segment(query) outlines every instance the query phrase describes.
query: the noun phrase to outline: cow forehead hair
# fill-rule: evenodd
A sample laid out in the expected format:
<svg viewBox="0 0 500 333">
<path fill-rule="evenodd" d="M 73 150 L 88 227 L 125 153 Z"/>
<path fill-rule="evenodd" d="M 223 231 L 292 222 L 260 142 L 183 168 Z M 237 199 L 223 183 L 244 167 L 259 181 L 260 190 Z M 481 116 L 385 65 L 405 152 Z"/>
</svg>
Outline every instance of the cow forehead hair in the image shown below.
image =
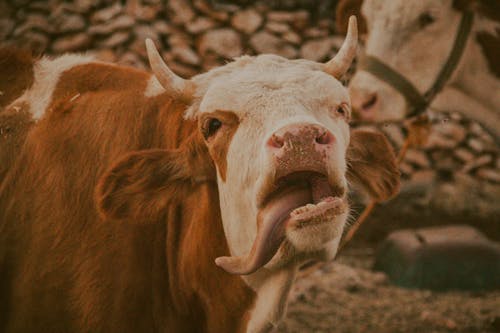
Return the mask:
<svg viewBox="0 0 500 333">
<path fill-rule="evenodd" d="M 322 70 L 322 64 L 304 59 L 291 60 L 275 55 L 266 54 L 257 56 L 245 56 L 237 58 L 232 62 L 203 74 L 193 77 L 197 89 L 194 102 L 186 113 L 186 118 L 195 118 L 202 112 L 208 112 L 223 109 L 237 111 L 242 111 L 253 105 L 258 104 L 262 105 L 274 98 L 279 98 L 283 103 L 285 98 L 294 99 L 302 103 L 306 98 L 318 100 L 330 100 L 340 102 L 348 102 L 348 96 L 347 91 L 340 82 Z"/>
</svg>

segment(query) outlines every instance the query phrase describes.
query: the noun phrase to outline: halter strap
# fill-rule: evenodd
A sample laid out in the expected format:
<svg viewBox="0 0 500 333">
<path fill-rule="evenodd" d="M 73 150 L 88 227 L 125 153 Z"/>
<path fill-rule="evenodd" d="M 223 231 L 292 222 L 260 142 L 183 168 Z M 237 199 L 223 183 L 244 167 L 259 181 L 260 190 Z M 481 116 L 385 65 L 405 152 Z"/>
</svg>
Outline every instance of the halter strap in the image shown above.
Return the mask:
<svg viewBox="0 0 500 333">
<path fill-rule="evenodd" d="M 363 55 L 360 59 L 359 68 L 364 70 L 372 74 L 390 85 L 402 94 L 409 104 L 409 112 L 407 118 L 419 115 L 424 112 L 434 98 L 442 89 L 456 68 L 462 56 L 473 22 L 473 13 L 466 10 L 463 14 L 452 49 L 448 58 L 438 75 L 433 85 L 427 92 L 422 95 L 414 85 L 402 75 L 392 68 L 374 56 L 368 55 Z"/>
</svg>

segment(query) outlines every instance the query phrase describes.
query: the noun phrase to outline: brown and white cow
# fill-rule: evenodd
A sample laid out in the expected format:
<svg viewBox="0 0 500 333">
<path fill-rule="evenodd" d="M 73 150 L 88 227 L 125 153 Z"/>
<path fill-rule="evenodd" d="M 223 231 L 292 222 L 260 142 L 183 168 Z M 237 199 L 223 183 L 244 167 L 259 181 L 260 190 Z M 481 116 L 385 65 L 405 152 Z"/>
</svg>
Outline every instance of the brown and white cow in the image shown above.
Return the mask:
<svg viewBox="0 0 500 333">
<path fill-rule="evenodd" d="M 100 62 L 71 54 L 54 59 L 32 60 L 32 70 L 22 71 L 22 59 L 10 59 L 9 68 L 0 68 L 0 74 L 18 66 L 18 75 L 11 76 L 9 85 L 17 86 L 0 115 L 11 113 L 29 117 L 24 134 L 17 137 L 18 146 L 0 183 L 0 332 L 267 332 L 278 324 L 286 308 L 286 299 L 298 267 L 310 259 L 333 259 L 348 215 L 348 180 L 363 185 L 376 200 L 384 200 L 396 193 L 400 179 L 392 150 L 383 136 L 371 132 L 349 131 L 350 103 L 348 92 L 337 79 L 348 69 L 357 44 L 356 23 L 352 18 L 349 34 L 337 57 L 325 64 L 302 60 L 290 60 L 274 55 L 246 56 L 187 81 L 175 75 L 164 64 L 150 40 L 146 43 L 154 74 Z M 10 141 L 1 140 L 0 150 L 5 150 Z"/>
<path fill-rule="evenodd" d="M 345 29 L 348 15 L 356 14 L 361 19 L 360 28 L 366 27 L 367 31 L 365 53 L 376 57 L 408 79 L 422 95 L 432 86 L 450 54 L 462 15 L 466 11 L 474 12 L 474 20 L 460 61 L 441 92 L 435 98 L 430 107 L 440 110 L 456 110 L 486 126 L 496 137 L 500 139 L 500 2 L 493 0 L 342 0 L 337 7 L 337 23 L 340 30 Z M 349 85 L 353 109 L 362 120 L 377 121 L 401 120 L 408 114 L 407 103 L 402 95 L 388 84 L 362 68 L 356 72 Z"/>
</svg>

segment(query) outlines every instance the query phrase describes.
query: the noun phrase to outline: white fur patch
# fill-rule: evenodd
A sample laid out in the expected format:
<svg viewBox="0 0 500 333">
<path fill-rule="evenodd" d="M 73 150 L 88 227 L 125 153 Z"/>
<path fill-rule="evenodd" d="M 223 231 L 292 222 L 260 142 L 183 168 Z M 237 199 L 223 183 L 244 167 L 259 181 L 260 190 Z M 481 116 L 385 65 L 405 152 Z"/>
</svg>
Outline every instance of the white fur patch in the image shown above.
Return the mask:
<svg viewBox="0 0 500 333">
<path fill-rule="evenodd" d="M 44 57 L 34 64 L 34 82 L 31 88 L 25 91 L 23 95 L 11 104 L 23 103 L 24 102 L 29 105 L 29 109 L 33 116 L 33 119 L 38 120 L 43 117 L 52 98 L 52 95 L 62 73 L 76 66 L 93 62 L 94 58 L 95 57 L 87 55 L 67 54 L 54 59 Z"/>
<path fill-rule="evenodd" d="M 145 96 L 149 98 L 157 96 L 165 92 L 165 90 L 154 75 L 152 75 L 148 81 L 144 94 Z"/>
</svg>

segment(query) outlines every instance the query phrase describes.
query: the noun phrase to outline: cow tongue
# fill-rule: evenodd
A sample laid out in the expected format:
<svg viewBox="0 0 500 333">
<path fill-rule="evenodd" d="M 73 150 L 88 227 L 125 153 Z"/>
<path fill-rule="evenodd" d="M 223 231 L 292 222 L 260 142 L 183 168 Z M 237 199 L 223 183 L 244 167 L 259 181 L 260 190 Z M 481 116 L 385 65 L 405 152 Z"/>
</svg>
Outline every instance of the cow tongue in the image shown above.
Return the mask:
<svg viewBox="0 0 500 333">
<path fill-rule="evenodd" d="M 290 212 L 297 208 L 305 205 L 311 202 L 311 193 L 309 188 L 300 188 L 283 194 L 269 202 L 259 213 L 258 218 L 258 226 L 257 235 L 255 239 L 251 250 L 249 254 L 242 256 L 229 256 L 216 258 L 215 263 L 229 273 L 241 275 L 251 274 L 269 262 L 278 250 L 285 236 L 286 221 L 290 218 Z"/>
</svg>

